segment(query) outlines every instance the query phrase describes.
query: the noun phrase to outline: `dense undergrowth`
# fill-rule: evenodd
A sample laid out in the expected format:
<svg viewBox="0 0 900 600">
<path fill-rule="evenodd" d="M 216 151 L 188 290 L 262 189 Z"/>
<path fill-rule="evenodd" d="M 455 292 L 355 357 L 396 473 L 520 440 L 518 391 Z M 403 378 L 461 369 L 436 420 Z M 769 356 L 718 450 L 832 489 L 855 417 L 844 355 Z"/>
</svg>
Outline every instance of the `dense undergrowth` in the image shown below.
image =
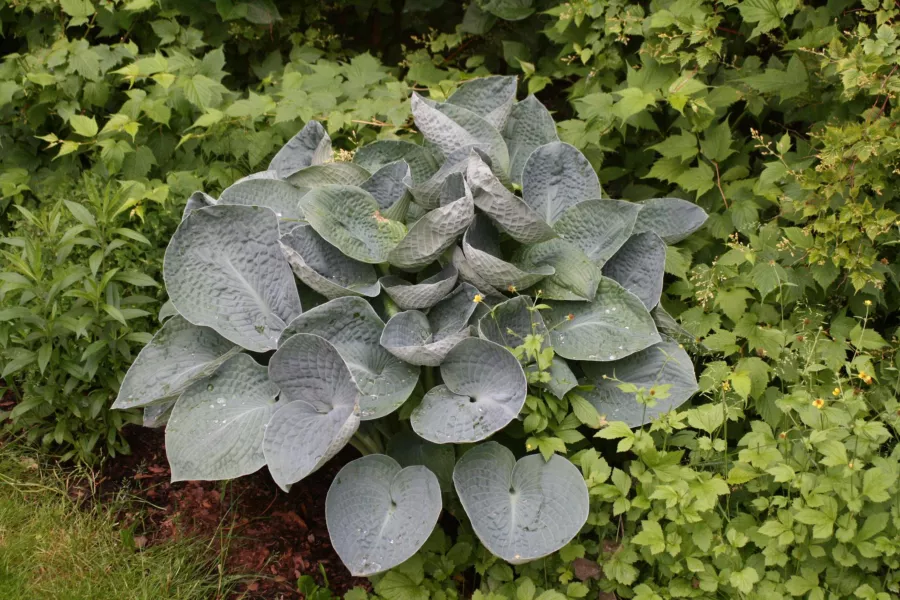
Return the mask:
<svg viewBox="0 0 900 600">
<path fill-rule="evenodd" d="M 668 251 L 663 305 L 686 332 L 683 341 L 696 359 L 702 392 L 689 407 L 638 431 L 610 424 L 591 445 L 580 440 L 566 449 L 585 474 L 592 496 L 590 523 L 575 542 L 550 558 L 514 568 L 495 560 L 468 537 L 437 533 L 418 556 L 376 580 L 373 592 L 389 600 L 441 600 L 461 594 L 458 574 L 476 567 L 480 596 L 521 600 L 572 598 L 891 598 L 900 593 L 900 473 L 897 335 L 900 280 L 896 178 L 900 145 L 894 113 L 900 82 L 897 7 L 891 2 L 663 2 L 476 0 L 468 5 L 432 0 L 330 2 L 301 7 L 272 1 L 172 3 L 8 0 L 0 11 L 4 60 L 0 69 L 0 188 L 5 236 L 0 318 L 3 376 L 17 397 L 11 423 L 54 452 L 83 459 L 127 450 L 117 431 L 139 415 L 108 411 L 128 363 L 158 324 L 160 258 L 189 194 L 199 188 L 215 193 L 242 175 L 261 169 L 286 139 L 312 117 L 324 121 L 340 156 L 371 140 L 414 136 L 407 99 L 412 89 L 444 100 L 462 79 L 489 73 L 519 74 L 525 87 L 555 112 L 561 138 L 582 150 L 598 171 L 605 195 L 634 201 L 667 195 L 693 200 L 711 215 L 705 228 Z M 567 448 L 563 414 L 532 420 L 531 436 L 548 448 Z"/>
</svg>

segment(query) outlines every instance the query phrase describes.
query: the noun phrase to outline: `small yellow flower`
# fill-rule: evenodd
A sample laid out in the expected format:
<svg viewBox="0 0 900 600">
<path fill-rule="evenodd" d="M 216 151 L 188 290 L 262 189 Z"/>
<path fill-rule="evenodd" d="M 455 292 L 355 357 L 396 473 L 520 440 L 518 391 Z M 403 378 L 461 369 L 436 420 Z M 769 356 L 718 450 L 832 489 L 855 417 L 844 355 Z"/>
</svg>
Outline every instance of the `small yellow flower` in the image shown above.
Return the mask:
<svg viewBox="0 0 900 600">
<path fill-rule="evenodd" d="M 860 371 L 858 375 L 858 377 L 866 383 L 866 384 L 871 385 L 871 384 L 873 380 L 871 376 L 864 371 Z"/>
<path fill-rule="evenodd" d="M 479 294 L 476 294 L 473 298 L 473 302 L 477 304 L 477 303 L 481 303 L 484 299 L 483 295 Z"/>
<path fill-rule="evenodd" d="M 727 392 L 730 391 L 731 387 L 730 383 L 728 381 L 724 381 L 722 384 L 723 391 Z"/>
<path fill-rule="evenodd" d="M 526 450 L 532 450 L 532 445 L 530 444 L 526 444 Z"/>
<path fill-rule="evenodd" d="M 575 316 L 573 313 L 570 313 L 566 315 L 565 319 L 566 321 L 570 321 L 574 320 Z"/>
<path fill-rule="evenodd" d="M 872 301 L 868 299 L 867 298 L 864 302 L 865 306 L 869 307 L 872 306 Z"/>
<path fill-rule="evenodd" d="M 848 468 L 853 469 L 854 465 L 853 461 L 848 463 Z"/>
<path fill-rule="evenodd" d="M 780 432 L 779 434 L 779 438 L 783 440 L 787 438 L 787 433 L 785 432 Z"/>
<path fill-rule="evenodd" d="M 837 388 L 834 388 L 832 392 L 833 396 L 837 397 L 841 395 L 841 393 L 840 389 L 836 387 Z"/>
<path fill-rule="evenodd" d="M 517 289 L 515 285 L 510 284 L 507 288 L 510 293 L 516 293 Z"/>
<path fill-rule="evenodd" d="M 821 410 L 824 406 L 825 402 L 822 398 L 818 398 L 812 402 L 812 405 L 816 408 Z"/>
</svg>

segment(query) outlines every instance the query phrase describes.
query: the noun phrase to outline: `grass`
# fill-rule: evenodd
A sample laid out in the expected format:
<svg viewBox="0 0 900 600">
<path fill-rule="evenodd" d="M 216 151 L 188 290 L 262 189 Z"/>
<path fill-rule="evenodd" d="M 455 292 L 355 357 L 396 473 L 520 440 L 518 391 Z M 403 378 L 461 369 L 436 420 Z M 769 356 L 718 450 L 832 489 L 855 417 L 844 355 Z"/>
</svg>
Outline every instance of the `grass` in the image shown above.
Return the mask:
<svg viewBox="0 0 900 600">
<path fill-rule="evenodd" d="M 211 546 L 197 540 L 172 541 L 138 550 L 131 529 L 118 522 L 116 515 L 141 509 L 132 500 L 120 499 L 108 505 L 89 507 L 77 503 L 68 496 L 69 483 L 75 475 L 53 466 L 42 465 L 34 455 L 13 442 L 0 440 L 0 599 L 37 600 L 207 600 L 227 597 L 236 578 L 223 575 L 221 554 Z"/>
</svg>

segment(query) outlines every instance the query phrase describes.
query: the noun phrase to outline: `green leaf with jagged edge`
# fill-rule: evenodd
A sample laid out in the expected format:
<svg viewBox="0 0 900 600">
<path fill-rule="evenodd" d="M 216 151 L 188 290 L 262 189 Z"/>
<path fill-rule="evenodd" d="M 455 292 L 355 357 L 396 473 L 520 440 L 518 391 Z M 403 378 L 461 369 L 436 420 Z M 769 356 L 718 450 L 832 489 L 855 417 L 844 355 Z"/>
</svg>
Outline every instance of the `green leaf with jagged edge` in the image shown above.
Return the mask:
<svg viewBox="0 0 900 600">
<path fill-rule="evenodd" d="M 202 191 L 196 191 L 191 194 L 186 203 L 182 216 L 183 221 L 189 214 L 195 210 L 215 205 L 217 202 L 215 198 Z"/>
<path fill-rule="evenodd" d="M 548 241 L 520 248 L 513 256 L 513 261 L 527 270 L 534 271 L 542 267 L 550 267 L 554 269 L 553 273 L 538 283 L 541 298 L 551 300 L 591 301 L 594 297 L 602 275 L 600 267 L 583 253 L 579 247 L 573 243 L 562 239 L 554 239 Z"/>
<path fill-rule="evenodd" d="M 569 208 L 587 200 L 596 200 L 601 198 L 601 191 L 597 175 L 587 158 L 573 146 L 562 142 L 551 142 L 534 150 L 527 160 L 523 173 L 522 193 L 524 202 L 529 206 L 548 223 L 552 224 Z"/>
<path fill-rule="evenodd" d="M 639 204 L 618 200 L 588 200 L 571 207 L 563 213 L 553 226 L 559 237 L 575 244 L 592 260 L 602 266 L 625 243 L 632 233 L 640 208 Z"/>
<path fill-rule="evenodd" d="M 281 237 L 280 246 L 294 273 L 302 282 L 328 299 L 357 295 L 368 297 L 377 297 L 381 289 L 375 269 L 372 265 L 353 260 L 328 243 L 309 225 L 300 225 Z"/>
<path fill-rule="evenodd" d="M 405 221 L 410 204 L 412 200 L 412 195 L 406 183 L 410 178 L 410 171 L 409 166 L 404 160 L 384 165 L 368 179 L 359 186 L 370 193 L 377 202 L 384 217 L 401 222 Z"/>
<path fill-rule="evenodd" d="M 453 477 L 455 488 L 477 536 L 491 553 L 512 564 L 520 564 L 552 554 L 570 542 L 578 533 L 587 520 L 589 508 L 589 493 L 581 473 L 569 460 L 554 454 L 548 462 L 539 454 L 525 456 L 517 461 L 510 450 L 495 441 L 479 445 L 466 452 L 456 465 Z"/>
<path fill-rule="evenodd" d="M 551 302 L 551 311 L 545 311 L 543 315 L 547 323 L 555 353 L 566 359 L 588 361 L 613 361 L 642 350 L 661 341 L 652 317 L 638 297 L 628 292 L 613 280 L 603 277 L 599 285 L 597 294 L 592 302 Z"/>
<path fill-rule="evenodd" d="M 361 262 L 375 264 L 387 261 L 388 255 L 406 235 L 406 227 L 401 223 L 388 219 L 381 215 L 377 201 L 368 192 L 357 187 L 345 185 L 326 185 L 312 190 L 303 198 L 302 205 L 307 221 L 320 236 L 347 256 Z"/>
<path fill-rule="evenodd" d="M 195 381 L 209 376 L 225 361 L 242 349 L 209 328 L 193 325 L 179 315 L 174 315 L 166 321 L 149 342 L 140 352 L 125 375 L 112 409 L 125 409 L 150 405 L 159 402 L 170 402 Z"/>
<path fill-rule="evenodd" d="M 295 222 L 303 219 L 303 214 L 299 203 L 308 190 L 301 190 L 287 182 L 278 179 L 256 178 L 242 180 L 226 188 L 221 194 L 217 202 L 218 205 L 231 205 L 261 206 L 273 210 L 280 221 Z"/>
<path fill-rule="evenodd" d="M 506 174 L 509 169 L 509 157 L 505 142 L 496 128 L 480 116 L 460 106 L 446 103 L 437 103 L 413 93 L 411 101 L 412 113 L 417 127 L 427 140 L 433 143 L 446 157 L 463 148 L 478 147 L 490 157 L 493 170 Z"/>
<path fill-rule="evenodd" d="M 389 254 L 388 262 L 401 269 L 410 270 L 417 270 L 433 262 L 448 248 L 452 245 L 471 223 L 474 216 L 474 206 L 471 194 L 461 175 L 457 173 L 447 177 L 441 189 L 456 189 L 459 182 L 462 186 L 464 194 L 456 200 L 445 204 L 428 212 L 411 226 L 408 233 Z"/>
<path fill-rule="evenodd" d="M 503 129 L 510 114 L 515 98 L 518 79 L 514 76 L 490 76 L 477 78 L 463 83 L 447 100 L 448 103 L 460 106 L 478 115 L 499 131 Z"/>
<path fill-rule="evenodd" d="M 403 467 L 418 465 L 424 466 L 437 476 L 442 493 L 452 493 L 452 476 L 456 461 L 455 451 L 453 445 L 441 444 L 435 444 L 423 439 L 411 431 L 402 431 L 390 437 L 386 453 L 393 458 Z"/>
<path fill-rule="evenodd" d="M 473 201 L 478 208 L 490 217 L 497 226 L 516 240 L 527 244 L 545 241 L 556 236 L 554 230 L 530 207 L 519 197 L 507 190 L 481 159 L 473 157 L 468 164 L 466 175 L 467 180 L 472 187 Z"/>
<path fill-rule="evenodd" d="M 525 289 L 535 284 L 555 272 L 553 267 L 544 265 L 529 269 L 515 265 L 501 258 L 497 232 L 485 216 L 477 214 L 463 236 L 462 248 L 466 259 L 481 278 L 493 287 L 501 289 Z"/>
<path fill-rule="evenodd" d="M 194 211 L 179 225 L 166 250 L 163 271 L 168 294 L 177 311 L 191 323 L 210 327 L 229 340 L 253 351 L 263 352 L 275 348 L 278 337 L 288 322 L 301 312 L 299 296 L 291 269 L 278 244 L 279 237 L 278 220 L 274 212 L 267 208 L 231 205 L 218 205 Z"/>
<path fill-rule="evenodd" d="M 269 378 L 281 391 L 279 407 L 272 416 L 265 430 L 263 449 L 268 468 L 274 480 L 283 490 L 288 491 L 290 485 L 299 481 L 319 468 L 345 446 L 359 427 L 359 392 L 349 369 L 334 346 L 318 335 L 296 334 L 289 339 L 272 355 L 268 366 Z"/>
<path fill-rule="evenodd" d="M 507 145 L 510 158 L 510 180 L 521 185 L 523 172 L 526 162 L 534 150 L 543 145 L 559 141 L 555 122 L 547 109 L 532 94 L 514 105 L 502 133 Z"/>
<path fill-rule="evenodd" d="M 459 342 L 469 336 L 468 321 L 478 306 L 474 299 L 479 290 L 464 283 L 430 309 L 427 315 L 417 310 L 404 311 L 395 315 L 386 324 L 380 340 L 381 345 L 392 354 L 404 361 L 416 365 L 439 366 L 447 353 Z"/>
<path fill-rule="evenodd" d="M 654 232 L 668 244 L 674 244 L 684 239 L 697 230 L 706 222 L 708 215 L 703 209 L 692 202 L 677 198 L 658 198 L 645 201 L 640 205 L 640 212 L 633 230 L 635 234 L 650 231 Z"/>
<path fill-rule="evenodd" d="M 195 382 L 177 400 L 166 428 L 165 441 L 166 451 L 171 470 L 172 481 L 232 479 L 255 472 L 264 466 L 266 461 L 263 451 L 263 440 L 267 425 L 277 407 L 278 387 L 268 380 L 267 368 L 257 364 L 248 354 L 238 354 L 226 361 L 208 378 Z"/>
<path fill-rule="evenodd" d="M 517 296 L 495 306 L 478 320 L 478 332 L 480 337 L 495 343 L 512 349 L 522 345 L 528 335 L 540 335 L 544 337 L 544 344 L 549 344 L 549 333 L 540 312 L 532 307 L 534 303 L 528 296 Z"/>
<path fill-rule="evenodd" d="M 627 290 L 639 297 L 648 310 L 653 309 L 659 302 L 662 293 L 666 255 L 666 244 L 659 236 L 652 232 L 646 232 L 631 236 L 612 258 L 603 265 L 603 275 L 616 281 Z"/>
<path fill-rule="evenodd" d="M 268 166 L 268 170 L 276 172 L 279 178 L 284 179 L 305 168 L 310 166 L 323 164 L 332 158 L 332 149 L 331 140 L 328 134 L 319 122 L 311 120 L 277 152 Z"/>
<path fill-rule="evenodd" d="M 279 344 L 284 343 L 297 333 L 313 334 L 324 338 L 336 349 L 349 368 L 361 393 L 359 401 L 361 420 L 377 419 L 393 412 L 408 399 L 418 381 L 419 370 L 393 356 L 379 344 L 385 325 L 369 303 L 363 298 L 347 296 L 332 300 L 316 307 L 299 316 L 287 326 Z"/>
<path fill-rule="evenodd" d="M 343 467 L 332 482 L 325 503 L 326 521 L 332 545 L 344 564 L 355 577 L 368 576 L 388 570 L 402 563 L 414 555 L 428 539 L 435 527 L 442 508 L 441 491 L 437 477 L 426 467 L 417 465 L 403 468 L 392 458 L 378 453 L 354 460 Z"/>
<path fill-rule="evenodd" d="M 508 349 L 492 342 L 477 338 L 467 338 L 456 344 L 447 354 L 441 364 L 441 376 L 444 383 L 429 390 L 410 416 L 410 423 L 414 431 L 425 439 L 437 443 L 468 443 L 483 440 L 504 427 L 516 418 L 524 405 L 527 389 L 527 383 L 522 366 Z"/>
<path fill-rule="evenodd" d="M 583 363 L 583 369 L 593 389 L 582 393 L 608 421 L 623 421 L 631 427 L 638 427 L 650 422 L 656 417 L 682 405 L 699 390 L 692 361 L 681 345 L 666 337 L 662 342 L 617 361 L 602 363 Z M 618 387 L 621 382 L 633 384 L 648 391 L 655 386 L 670 385 L 667 399 L 657 399 L 654 407 L 639 403 L 633 393 L 624 392 Z"/>
<path fill-rule="evenodd" d="M 322 186 L 331 185 L 359 186 L 371 177 L 371 173 L 356 164 L 348 162 L 333 162 L 320 165 L 315 165 L 301 169 L 286 179 L 287 182 L 302 190 L 314 189 Z"/>
<path fill-rule="evenodd" d="M 378 140 L 360 148 L 354 155 L 353 162 L 374 173 L 392 162 L 403 161 L 409 165 L 412 185 L 417 185 L 426 181 L 441 168 L 441 162 L 424 147 L 410 142 L 397 140 Z"/>
<path fill-rule="evenodd" d="M 437 273 L 415 284 L 395 276 L 386 276 L 381 278 L 380 283 L 384 290 L 402 310 L 420 309 L 428 309 L 446 296 L 455 288 L 458 275 L 457 269 L 451 264 L 445 267 Z"/>
</svg>

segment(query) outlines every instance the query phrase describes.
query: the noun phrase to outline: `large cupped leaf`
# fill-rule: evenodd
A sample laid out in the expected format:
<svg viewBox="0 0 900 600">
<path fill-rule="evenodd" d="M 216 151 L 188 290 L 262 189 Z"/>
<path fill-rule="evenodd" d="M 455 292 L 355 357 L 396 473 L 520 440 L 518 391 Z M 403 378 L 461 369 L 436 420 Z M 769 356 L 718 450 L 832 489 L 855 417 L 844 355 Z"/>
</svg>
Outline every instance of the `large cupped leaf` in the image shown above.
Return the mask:
<svg viewBox="0 0 900 600">
<path fill-rule="evenodd" d="M 533 301 L 527 296 L 518 296 L 495 306 L 478 320 L 478 331 L 480 337 L 505 347 L 514 348 L 521 346 L 528 335 L 539 335 L 544 336 L 544 342 L 548 344 L 548 332 L 540 312 L 533 308 Z"/>
<path fill-rule="evenodd" d="M 439 169 L 423 181 L 416 181 L 412 179 L 407 182 L 416 204 L 427 209 L 433 209 L 441 206 L 440 201 L 441 194 L 445 181 L 453 174 L 466 172 L 469 162 L 475 158 L 481 156 L 477 148 L 469 147 L 464 147 L 455 151 L 444 160 Z"/>
<path fill-rule="evenodd" d="M 196 191 L 191 194 L 186 203 L 182 216 L 182 220 L 195 210 L 215 205 L 217 202 L 215 198 L 202 191 Z"/>
<path fill-rule="evenodd" d="M 630 292 L 639 297 L 649 311 L 659 303 L 662 292 L 666 254 L 666 244 L 659 236 L 652 232 L 646 232 L 632 236 L 603 267 L 603 274 L 617 282 Z"/>
<path fill-rule="evenodd" d="M 496 230 L 484 216 L 477 215 L 464 234 L 462 246 L 466 259 L 478 274 L 482 278 L 492 287 L 502 289 L 524 289 L 533 285 L 545 277 L 554 273 L 553 267 L 543 265 L 528 269 L 513 264 L 504 260 L 500 255 L 499 236 Z"/>
<path fill-rule="evenodd" d="M 589 508 L 589 494 L 581 472 L 569 461 L 555 453 L 548 462 L 539 455 L 525 456 L 517 462 L 512 452 L 496 442 L 487 442 L 467 451 L 456 465 L 453 477 L 456 490 L 477 536 L 490 552 L 512 564 L 520 564 L 546 556 L 560 549 L 575 537 L 587 520 Z"/>
<path fill-rule="evenodd" d="M 261 352 L 273 349 L 285 325 L 301 312 L 299 296 L 291 269 L 279 246 L 278 219 L 273 211 L 261 207 L 218 205 L 193 211 L 179 226 L 172 238 L 165 253 L 164 278 L 168 294 L 177 311 L 192 323 L 213 328 L 224 337 L 248 349 Z"/>
<path fill-rule="evenodd" d="M 377 202 L 384 217 L 401 222 L 405 220 L 412 197 L 406 182 L 411 179 L 409 166 L 404 160 L 384 165 L 368 179 L 359 186 L 370 193 Z"/>
<path fill-rule="evenodd" d="M 452 291 L 456 285 L 458 273 L 456 268 L 452 264 L 445 267 L 437 273 L 415 284 L 409 282 L 399 277 L 393 276 L 383 277 L 380 281 L 382 287 L 401 310 L 426 309 L 434 305 Z"/>
<path fill-rule="evenodd" d="M 473 157 L 468 164 L 466 177 L 472 188 L 473 200 L 476 206 L 491 218 L 497 226 L 519 242 L 529 244 L 551 239 L 557 235 L 546 221 L 520 198 L 505 188 L 483 161 Z"/>
<path fill-rule="evenodd" d="M 469 284 L 463 284 L 429 310 L 428 315 L 416 310 L 412 310 L 396 314 L 387 323 L 381 338 L 381 345 L 392 354 L 404 361 L 415 365 L 434 366 L 440 365 L 447 353 L 459 342 L 469 336 L 468 321 L 476 310 L 477 304 L 474 299 L 478 291 Z"/>
<path fill-rule="evenodd" d="M 113 406 L 114 409 L 125 409 L 144 406 L 174 398 L 192 383 L 210 375 L 225 361 L 242 349 L 216 333 L 212 328 L 193 325 L 178 314 L 168 319 L 139 354 L 125 375 Z"/>
<path fill-rule="evenodd" d="M 346 185 L 325 185 L 311 190 L 304 198 L 302 204 L 308 222 L 322 238 L 349 257 L 361 262 L 375 264 L 385 262 L 389 254 L 406 235 L 406 229 L 403 224 L 384 217 L 376 200 L 362 188 Z"/>
<path fill-rule="evenodd" d="M 551 300 L 589 301 L 594 298 L 600 280 L 602 276 L 600 267 L 593 261 L 574 243 L 561 239 L 555 239 L 523 247 L 514 255 L 513 261 L 528 271 L 535 271 L 543 267 L 553 268 L 554 272 L 539 283 L 541 298 Z"/>
<path fill-rule="evenodd" d="M 369 144 L 365 145 L 355 153 L 353 161 L 373 174 L 390 163 L 404 161 L 409 165 L 412 184 L 419 184 L 424 182 L 437 172 L 441 164 L 427 149 L 420 145 L 398 140 L 379 140 Z"/>
<path fill-rule="evenodd" d="M 380 287 L 375 269 L 372 265 L 360 262 L 347 257 L 339 250 L 327 242 L 309 226 L 298 226 L 283 236 L 280 241 L 281 247 L 296 276 L 304 283 L 327 298 L 332 299 L 344 296 L 357 295 L 375 298 L 380 292 Z"/>
<path fill-rule="evenodd" d="M 418 369 L 399 360 L 380 345 L 380 339 L 385 328 L 384 324 L 367 301 L 358 297 L 347 296 L 333 300 L 312 309 L 291 322 L 282 336 L 282 342 L 289 340 L 292 335 L 300 333 L 317 335 L 328 341 L 339 353 L 349 368 L 361 393 L 359 401 L 361 420 L 368 420 L 380 418 L 394 411 L 409 397 L 416 385 L 419 373 Z"/>
<path fill-rule="evenodd" d="M 640 205 L 641 209 L 634 228 L 634 233 L 654 232 L 668 244 L 673 244 L 682 240 L 701 227 L 705 222 L 708 215 L 703 209 L 692 202 L 677 198 L 659 198 L 648 200 Z"/>
<path fill-rule="evenodd" d="M 549 313 L 544 313 L 550 332 L 555 354 L 571 360 L 596 361 L 613 361 L 637 352 L 661 341 L 651 315 L 638 297 L 627 291 L 611 279 L 603 277 L 593 302 L 553 302 Z"/>
<path fill-rule="evenodd" d="M 228 204 L 265 207 L 274 211 L 279 219 L 285 221 L 297 221 L 303 218 L 299 203 L 306 192 L 284 181 L 277 179 L 260 179 L 243 180 L 232 185 L 224 190 L 220 196 L 217 204 Z"/>
<path fill-rule="evenodd" d="M 265 430 L 263 449 L 270 473 L 278 486 L 287 491 L 290 485 L 312 473 L 344 447 L 359 427 L 359 392 L 349 369 L 334 346 L 321 337 L 305 334 L 297 334 L 288 339 L 272 356 L 268 365 L 269 379 L 281 389 L 280 406 L 272 416 Z"/>
<path fill-rule="evenodd" d="M 331 159 L 332 155 L 331 139 L 321 124 L 316 121 L 308 121 L 302 129 L 281 148 L 269 164 L 268 169 L 276 172 L 279 178 L 285 179 L 304 168 L 324 163 Z"/>
<path fill-rule="evenodd" d="M 519 414 L 525 402 L 527 383 L 522 366 L 509 350 L 497 344 L 478 338 L 468 338 L 459 342 L 446 356 L 441 365 L 441 375 L 444 383 L 429 390 L 418 407 L 411 413 L 410 424 L 421 437 L 436 443 L 468 443 L 483 440 L 507 425 Z"/>
<path fill-rule="evenodd" d="M 533 150 L 524 167 L 522 189 L 524 201 L 548 223 L 552 224 L 569 208 L 587 200 L 601 199 L 601 192 L 598 178 L 590 163 L 579 150 L 568 144 L 561 142 L 552 142 Z"/>
<path fill-rule="evenodd" d="M 388 570 L 404 562 L 416 553 L 432 533 L 442 508 L 441 491 L 437 477 L 424 466 L 401 467 L 394 459 L 384 455 L 374 454 L 353 461 L 344 466 L 334 479 L 326 498 L 326 521 L 333 548 L 354 577 L 368 576 Z"/>
<path fill-rule="evenodd" d="M 386 453 L 393 458 L 403 467 L 418 465 L 424 466 L 437 476 L 442 492 L 447 493 L 452 492 L 452 476 L 456 461 L 454 446 L 437 444 L 430 442 L 407 430 L 391 436 Z"/>
<path fill-rule="evenodd" d="M 335 162 L 307 167 L 291 175 L 286 181 L 302 190 L 308 190 L 327 185 L 338 185 L 357 186 L 369 179 L 371 175 L 368 171 L 356 164 L 347 162 Z"/>
<path fill-rule="evenodd" d="M 483 279 L 472 264 L 467 260 L 463 251 L 459 246 L 455 246 L 452 251 L 451 259 L 453 264 L 457 269 L 459 274 L 458 279 L 472 285 L 486 297 L 494 302 L 500 302 L 505 301 L 506 297 Z"/>
<path fill-rule="evenodd" d="M 239 354 L 229 359 L 209 378 L 194 383 L 181 395 L 174 407 L 166 429 L 166 449 L 173 481 L 231 479 L 252 473 L 264 466 L 263 440 L 267 425 L 277 406 L 278 387 L 269 380 L 266 367 L 259 365 L 248 354 Z"/>
<path fill-rule="evenodd" d="M 659 415 L 675 409 L 687 401 L 698 389 L 694 368 L 690 357 L 678 343 L 668 339 L 623 359 L 606 363 L 583 363 L 583 369 L 594 389 L 583 394 L 608 421 L 623 421 L 632 427 L 638 427 L 648 423 Z M 655 405 L 650 406 L 637 402 L 634 393 L 628 393 L 618 388 L 622 382 L 633 384 L 648 391 L 652 388 L 668 385 L 668 398 L 657 399 Z"/>
<path fill-rule="evenodd" d="M 615 200 L 589 200 L 580 203 L 566 210 L 553 226 L 559 237 L 575 244 L 592 260 L 602 266 L 628 239 L 634 228 L 640 205 L 625 201 Z"/>
<path fill-rule="evenodd" d="M 514 105 L 502 133 L 507 145 L 510 158 L 510 181 L 521 184 L 525 165 L 528 158 L 539 147 L 559 140 L 556 130 L 556 126 L 550 113 L 533 95 L 529 95 L 526 99 Z"/>
<path fill-rule="evenodd" d="M 503 129 L 514 103 L 518 79 L 514 76 L 491 76 L 471 80 L 462 84 L 447 100 L 447 102 L 465 108 L 481 117 L 499 131 Z"/>
</svg>

